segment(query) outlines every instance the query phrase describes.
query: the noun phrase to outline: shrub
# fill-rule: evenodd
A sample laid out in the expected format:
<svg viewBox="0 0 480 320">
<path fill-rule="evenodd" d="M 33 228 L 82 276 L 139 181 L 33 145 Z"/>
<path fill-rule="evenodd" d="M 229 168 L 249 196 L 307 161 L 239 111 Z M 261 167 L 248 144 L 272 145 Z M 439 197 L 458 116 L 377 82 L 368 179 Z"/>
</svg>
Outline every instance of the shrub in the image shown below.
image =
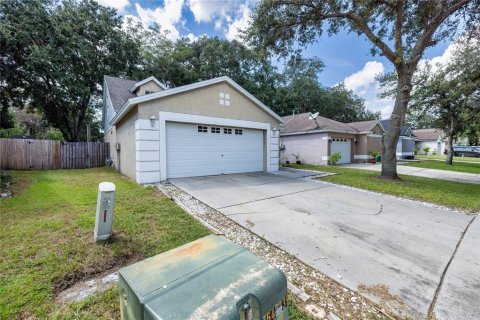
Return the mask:
<svg viewBox="0 0 480 320">
<path fill-rule="evenodd" d="M 374 160 L 375 158 L 376 160 L 377 156 L 381 155 L 381 152 L 377 151 L 369 151 L 368 154 L 373 157 Z"/>
<path fill-rule="evenodd" d="M 428 151 L 429 153 L 430 148 L 431 147 L 427 146 L 423 148 L 423 150 L 426 156 L 427 154 L 428 156 Z"/>
<path fill-rule="evenodd" d="M 330 161 L 330 165 L 331 165 L 335 166 L 342 157 L 342 156 L 340 152 L 336 152 L 336 153 L 331 154 L 329 161 Z"/>
<path fill-rule="evenodd" d="M 435 148 L 434 150 L 433 148 L 432 155 L 436 155 L 437 154 L 437 150 Z"/>
<path fill-rule="evenodd" d="M 415 147 L 414 150 L 414 155 L 417 155 L 420 149 L 417 147 Z"/>
<path fill-rule="evenodd" d="M 2 192 L 7 189 L 7 184 L 11 182 L 11 176 L 7 171 L 1 170 L 0 171 L 0 192 Z"/>
</svg>

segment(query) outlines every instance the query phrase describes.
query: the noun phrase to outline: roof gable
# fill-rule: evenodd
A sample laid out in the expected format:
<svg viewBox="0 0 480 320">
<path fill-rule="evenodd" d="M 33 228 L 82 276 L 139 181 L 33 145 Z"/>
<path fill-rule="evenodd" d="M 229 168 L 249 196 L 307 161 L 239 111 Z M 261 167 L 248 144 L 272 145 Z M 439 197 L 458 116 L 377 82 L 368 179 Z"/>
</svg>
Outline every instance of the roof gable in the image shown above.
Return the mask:
<svg viewBox="0 0 480 320">
<path fill-rule="evenodd" d="M 281 123 L 283 122 L 283 119 L 234 81 L 226 76 L 216 78 L 198 82 L 191 84 L 169 89 L 167 90 L 137 97 L 133 97 L 127 100 L 111 121 L 111 124 L 114 125 L 128 113 L 132 107 L 140 103 L 171 96 L 181 93 L 212 85 L 217 83 L 224 82 L 228 83 L 260 108 L 262 109 L 268 114 Z"/>
<path fill-rule="evenodd" d="M 155 82 L 161 89 L 166 90 L 167 88 L 165 85 L 153 76 L 152 76 L 140 81 L 139 81 L 132 85 L 130 89 L 129 89 L 132 93 L 136 91 L 139 87 L 148 83 L 149 82 Z"/>
</svg>

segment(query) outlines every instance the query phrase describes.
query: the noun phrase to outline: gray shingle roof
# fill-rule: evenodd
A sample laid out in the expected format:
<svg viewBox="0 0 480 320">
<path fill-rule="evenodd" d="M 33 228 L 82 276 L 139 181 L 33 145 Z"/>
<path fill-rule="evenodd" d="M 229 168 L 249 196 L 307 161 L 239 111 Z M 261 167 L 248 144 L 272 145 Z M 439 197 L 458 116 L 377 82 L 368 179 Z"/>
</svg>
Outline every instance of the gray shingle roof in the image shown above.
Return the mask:
<svg viewBox="0 0 480 320">
<path fill-rule="evenodd" d="M 370 120 L 366 121 L 362 121 L 349 123 L 347 125 L 353 128 L 358 131 L 362 132 L 363 131 L 368 131 L 374 128 L 379 122 L 379 120 Z"/>
<path fill-rule="evenodd" d="M 117 111 L 124 105 L 127 100 L 136 96 L 134 93 L 130 92 L 130 88 L 138 81 L 116 77 L 108 76 L 104 77 L 108 89 L 114 110 Z"/>
<path fill-rule="evenodd" d="M 332 130 L 348 132 L 355 132 L 356 130 L 346 124 L 330 119 L 319 116 L 315 119 L 319 126 L 314 121 L 309 119 L 310 113 L 304 113 L 283 117 L 284 123 L 284 127 L 280 131 L 281 134 L 295 133 L 300 132 L 306 132 L 316 130 Z"/>
<path fill-rule="evenodd" d="M 418 140 L 432 140 L 437 141 L 439 138 L 444 136 L 442 130 L 433 128 L 428 128 L 430 129 L 419 129 L 413 130 L 413 134 L 415 135 Z"/>
<path fill-rule="evenodd" d="M 309 119 L 310 113 L 304 113 L 283 117 L 284 123 L 284 127 L 280 129 L 280 134 L 287 134 L 320 130 L 327 131 L 331 130 L 334 131 L 339 131 L 353 133 L 368 131 L 372 130 L 379 122 L 379 120 L 372 120 L 348 123 L 344 123 L 319 116 L 315 119 L 319 126 L 314 121 Z"/>
<path fill-rule="evenodd" d="M 400 136 L 411 136 L 409 132 L 410 127 L 407 125 L 403 125 L 401 128 Z M 386 132 L 387 131 L 390 125 L 390 119 L 386 119 L 388 120 L 382 120 L 381 123 Z"/>
</svg>

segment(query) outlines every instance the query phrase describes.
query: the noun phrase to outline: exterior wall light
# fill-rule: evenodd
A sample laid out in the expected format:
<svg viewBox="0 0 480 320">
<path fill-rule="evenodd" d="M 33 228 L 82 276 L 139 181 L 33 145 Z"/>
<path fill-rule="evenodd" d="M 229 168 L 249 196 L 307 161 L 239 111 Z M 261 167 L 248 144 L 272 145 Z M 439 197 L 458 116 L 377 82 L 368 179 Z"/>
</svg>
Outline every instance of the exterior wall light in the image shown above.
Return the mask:
<svg viewBox="0 0 480 320">
<path fill-rule="evenodd" d="M 150 118 L 151 126 L 152 127 L 156 126 L 155 125 L 155 122 L 156 118 L 153 114 Z"/>
</svg>

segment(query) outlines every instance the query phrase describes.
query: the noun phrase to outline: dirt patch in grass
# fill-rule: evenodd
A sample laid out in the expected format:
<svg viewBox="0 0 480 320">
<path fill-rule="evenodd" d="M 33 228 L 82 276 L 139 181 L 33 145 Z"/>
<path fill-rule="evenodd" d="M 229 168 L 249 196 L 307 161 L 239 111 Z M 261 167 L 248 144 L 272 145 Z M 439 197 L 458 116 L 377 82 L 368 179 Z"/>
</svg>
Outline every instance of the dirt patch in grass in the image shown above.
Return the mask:
<svg viewBox="0 0 480 320">
<path fill-rule="evenodd" d="M 53 295 L 56 296 L 63 291 L 73 286 L 77 283 L 102 274 L 108 274 L 114 272 L 119 269 L 123 267 L 144 259 L 144 255 L 138 254 L 131 254 L 133 255 L 115 257 L 111 260 L 107 260 L 102 263 L 94 265 L 88 266 L 87 268 L 80 270 L 76 270 L 69 273 L 62 278 L 58 278 L 54 280 L 53 289 Z"/>
</svg>

